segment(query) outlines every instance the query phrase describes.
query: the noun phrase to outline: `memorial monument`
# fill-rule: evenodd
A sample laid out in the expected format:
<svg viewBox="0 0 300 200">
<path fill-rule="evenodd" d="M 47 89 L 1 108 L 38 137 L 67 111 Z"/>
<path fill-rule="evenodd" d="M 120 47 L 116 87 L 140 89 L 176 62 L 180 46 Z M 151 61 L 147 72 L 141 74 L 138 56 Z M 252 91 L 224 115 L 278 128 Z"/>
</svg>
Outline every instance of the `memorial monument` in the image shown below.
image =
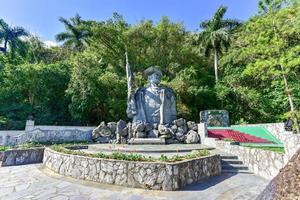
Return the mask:
<svg viewBox="0 0 300 200">
<path fill-rule="evenodd" d="M 161 70 L 156 66 L 151 66 L 144 71 L 144 75 L 148 82 L 145 86 L 137 87 L 134 82 L 134 78 L 128 59 L 127 52 L 126 55 L 126 65 L 127 87 L 127 107 L 126 111 L 128 118 L 132 120 L 129 124 L 120 119 L 117 123 L 113 122 L 106 123 L 102 122 L 93 132 L 93 136 L 94 140 L 101 143 L 112 142 L 118 143 L 145 144 L 185 143 L 199 143 L 200 137 L 197 132 L 198 128 L 196 123 L 191 121 L 187 121 L 181 118 L 179 119 L 176 118 L 176 105 L 175 94 L 171 88 L 160 85 L 162 74 Z"/>
<path fill-rule="evenodd" d="M 173 90 L 164 86 L 160 86 L 160 82 L 162 74 L 159 68 L 152 66 L 146 69 L 144 72 L 145 77 L 147 77 L 148 83 L 145 87 L 141 87 L 136 90 L 136 92 L 133 92 L 133 82 L 134 78 L 129 65 L 127 54 L 126 55 L 126 69 L 128 85 L 128 92 L 127 115 L 128 117 L 133 119 L 133 123 L 148 123 L 156 126 L 159 124 L 171 124 L 176 118 L 176 109 L 175 96 Z"/>
</svg>

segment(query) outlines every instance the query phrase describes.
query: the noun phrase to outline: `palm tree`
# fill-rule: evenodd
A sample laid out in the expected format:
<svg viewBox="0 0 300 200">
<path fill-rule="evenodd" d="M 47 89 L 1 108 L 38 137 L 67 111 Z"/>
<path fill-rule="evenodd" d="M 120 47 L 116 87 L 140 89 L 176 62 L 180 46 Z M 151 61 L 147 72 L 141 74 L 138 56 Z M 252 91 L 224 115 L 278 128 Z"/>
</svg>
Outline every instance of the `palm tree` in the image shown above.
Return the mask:
<svg viewBox="0 0 300 200">
<path fill-rule="evenodd" d="M 22 50 L 24 47 L 24 41 L 23 41 L 19 38 L 26 36 L 30 35 L 29 34 L 24 28 L 16 26 L 16 27 L 9 26 L 3 19 L 0 19 L 0 43 L 4 44 L 3 45 L 3 47 L 0 47 L 0 51 L 4 53 L 7 53 L 9 48 L 13 54 L 16 49 Z"/>
<path fill-rule="evenodd" d="M 77 14 L 69 20 L 68 20 L 62 17 L 59 18 L 59 21 L 63 23 L 66 29 L 66 32 L 63 32 L 56 35 L 56 40 L 59 42 L 64 42 L 65 45 L 70 47 L 76 50 L 82 50 L 85 44 L 90 33 L 84 27 L 83 21 L 84 22 L 78 14 Z"/>
<path fill-rule="evenodd" d="M 200 28 L 204 30 L 199 34 L 199 39 L 203 46 L 205 51 L 205 56 L 209 56 L 213 50 L 214 56 L 214 63 L 215 77 L 216 83 L 218 80 L 218 55 L 221 54 L 223 49 L 227 49 L 229 47 L 230 35 L 233 29 L 234 29 L 240 24 L 237 20 L 231 19 L 223 19 L 228 7 L 220 6 L 214 15 L 215 16 L 211 19 L 200 23 Z"/>
</svg>

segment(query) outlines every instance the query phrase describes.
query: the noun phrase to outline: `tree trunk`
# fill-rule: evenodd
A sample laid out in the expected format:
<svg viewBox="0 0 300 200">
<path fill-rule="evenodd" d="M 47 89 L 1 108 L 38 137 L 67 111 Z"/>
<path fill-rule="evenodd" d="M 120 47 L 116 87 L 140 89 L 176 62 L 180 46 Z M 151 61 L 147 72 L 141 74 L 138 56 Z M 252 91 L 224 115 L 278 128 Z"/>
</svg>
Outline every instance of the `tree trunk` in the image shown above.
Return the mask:
<svg viewBox="0 0 300 200">
<path fill-rule="evenodd" d="M 2 53 L 7 53 L 7 41 L 5 38 L 4 47 L 0 47 L 0 51 L 4 52 Z"/>
<path fill-rule="evenodd" d="M 4 44 L 4 49 L 3 47 L 4 51 L 2 52 L 7 53 L 7 44 L 8 42 L 6 38 Z"/>
<path fill-rule="evenodd" d="M 215 80 L 217 84 L 218 81 L 218 53 L 216 48 L 214 48 L 214 64 L 215 76 Z"/>
<path fill-rule="evenodd" d="M 287 93 L 288 99 L 290 106 L 291 113 L 291 117 L 295 125 L 296 131 L 299 135 L 300 134 L 300 130 L 298 122 L 298 119 L 295 107 L 294 106 L 292 95 L 292 91 L 289 88 L 288 82 L 285 73 L 284 68 L 282 64 L 280 64 L 281 72 L 282 72 L 282 76 L 284 81 L 286 93 Z M 275 19 L 273 15 L 272 21 L 272 25 L 275 38 L 278 39 L 275 23 Z"/>
<path fill-rule="evenodd" d="M 294 122 L 296 130 L 297 133 L 300 134 L 300 130 L 298 122 L 296 110 L 294 106 L 292 95 L 290 90 L 289 87 L 287 79 L 285 75 L 284 69 L 283 65 L 280 65 L 282 73 L 283 79 L 284 79 L 285 89 L 287 93 L 288 99 L 290 106 L 291 112 L 291 116 Z"/>
</svg>

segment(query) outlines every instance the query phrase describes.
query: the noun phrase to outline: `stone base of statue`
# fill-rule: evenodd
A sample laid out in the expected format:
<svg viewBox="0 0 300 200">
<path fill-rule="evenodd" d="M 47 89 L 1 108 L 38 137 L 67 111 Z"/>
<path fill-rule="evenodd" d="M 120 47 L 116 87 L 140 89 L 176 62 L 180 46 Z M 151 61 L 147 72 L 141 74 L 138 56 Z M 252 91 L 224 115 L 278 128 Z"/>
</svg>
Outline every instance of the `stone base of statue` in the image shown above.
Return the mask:
<svg viewBox="0 0 300 200">
<path fill-rule="evenodd" d="M 128 144 L 135 145 L 139 145 L 143 144 L 148 145 L 159 144 L 157 145 L 166 144 L 165 138 L 131 138 L 130 140 L 129 138 Z"/>
<path fill-rule="evenodd" d="M 166 124 L 164 125 L 160 124 L 138 123 L 127 123 L 121 119 L 117 122 L 111 122 L 107 123 L 103 122 L 94 130 L 92 135 L 95 142 L 102 143 L 109 143 L 124 144 L 128 143 L 133 144 L 167 144 L 184 143 L 189 144 L 200 143 L 200 137 L 198 133 L 198 128 L 196 123 L 192 121 L 187 121 L 181 118 L 175 120 L 170 124 Z"/>
</svg>

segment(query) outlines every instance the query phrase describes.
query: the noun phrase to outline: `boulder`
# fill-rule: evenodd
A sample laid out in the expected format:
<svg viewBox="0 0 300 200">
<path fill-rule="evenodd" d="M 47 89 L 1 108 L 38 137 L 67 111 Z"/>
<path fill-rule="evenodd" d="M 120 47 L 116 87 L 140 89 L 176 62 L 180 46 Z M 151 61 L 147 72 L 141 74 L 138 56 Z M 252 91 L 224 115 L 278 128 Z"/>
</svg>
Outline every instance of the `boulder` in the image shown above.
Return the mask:
<svg viewBox="0 0 300 200">
<path fill-rule="evenodd" d="M 191 130 L 197 131 L 198 129 L 197 124 L 196 123 L 192 121 L 188 121 L 187 124 L 188 129 Z"/>
<path fill-rule="evenodd" d="M 141 123 L 137 123 L 139 124 L 136 124 L 134 130 L 137 132 L 143 132 L 145 129 L 145 124 Z"/>
<path fill-rule="evenodd" d="M 126 122 L 123 120 L 119 120 L 116 125 L 116 131 L 117 135 L 125 137 L 123 136 L 126 136 L 128 134 L 128 130 Z"/>
<path fill-rule="evenodd" d="M 101 122 L 101 124 L 96 128 L 92 131 L 92 137 L 94 141 L 102 142 L 103 140 L 105 141 L 109 141 L 112 137 L 113 135 L 111 130 L 106 126 L 105 122 Z"/>
<path fill-rule="evenodd" d="M 151 130 L 148 132 L 148 136 L 146 137 L 151 138 L 158 138 L 159 136 L 159 131 L 154 129 L 155 130 Z"/>
<path fill-rule="evenodd" d="M 146 137 L 146 133 L 141 131 L 137 131 L 135 134 L 135 138 L 145 138 Z"/>
<path fill-rule="evenodd" d="M 173 124 L 178 126 L 179 127 L 183 126 L 185 124 L 185 120 L 182 118 L 176 120 L 175 121 L 174 119 Z"/>
<path fill-rule="evenodd" d="M 181 129 L 182 130 L 178 130 L 175 134 L 176 139 L 182 142 L 185 140 L 185 136 L 183 130 Z"/>
<path fill-rule="evenodd" d="M 200 142 L 200 138 L 199 134 L 195 131 L 194 130 L 190 130 L 187 134 L 186 136 L 185 143 L 189 144 L 193 144 L 198 143 Z"/>
<path fill-rule="evenodd" d="M 153 128 L 152 124 L 148 123 L 146 124 L 145 125 L 145 132 L 147 132 L 153 129 Z"/>
<path fill-rule="evenodd" d="M 109 122 L 108 121 L 107 126 L 111 131 L 113 134 L 116 133 L 117 123 L 115 122 Z"/>
<path fill-rule="evenodd" d="M 177 131 L 177 127 L 178 129 L 177 125 L 173 125 L 172 124 L 171 129 L 175 134 Z"/>
</svg>

